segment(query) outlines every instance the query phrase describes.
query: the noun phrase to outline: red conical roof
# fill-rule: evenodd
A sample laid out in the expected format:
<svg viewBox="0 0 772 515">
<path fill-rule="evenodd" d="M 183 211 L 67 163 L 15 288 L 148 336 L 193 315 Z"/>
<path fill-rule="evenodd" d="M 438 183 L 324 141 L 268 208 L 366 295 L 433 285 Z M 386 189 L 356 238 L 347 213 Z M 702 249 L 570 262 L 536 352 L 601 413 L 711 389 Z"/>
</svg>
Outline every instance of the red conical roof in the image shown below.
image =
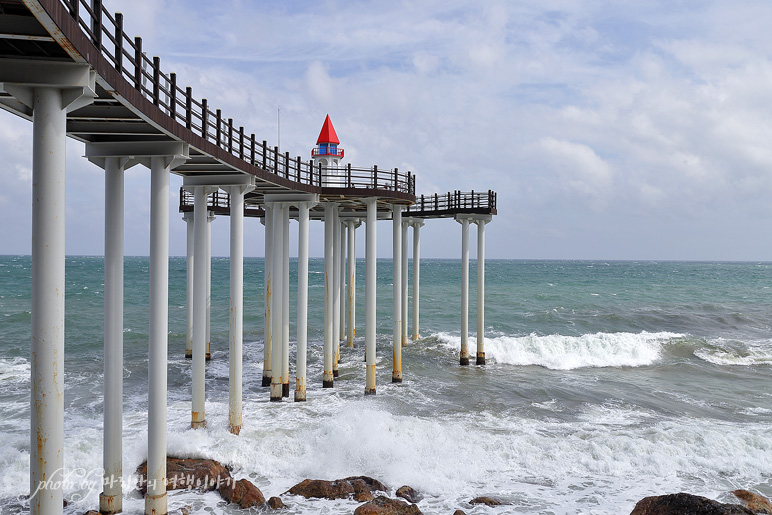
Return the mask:
<svg viewBox="0 0 772 515">
<path fill-rule="evenodd" d="M 329 143 L 336 144 L 340 143 L 338 139 L 337 135 L 328 114 L 325 120 L 317 141 L 317 144 Z"/>
</svg>

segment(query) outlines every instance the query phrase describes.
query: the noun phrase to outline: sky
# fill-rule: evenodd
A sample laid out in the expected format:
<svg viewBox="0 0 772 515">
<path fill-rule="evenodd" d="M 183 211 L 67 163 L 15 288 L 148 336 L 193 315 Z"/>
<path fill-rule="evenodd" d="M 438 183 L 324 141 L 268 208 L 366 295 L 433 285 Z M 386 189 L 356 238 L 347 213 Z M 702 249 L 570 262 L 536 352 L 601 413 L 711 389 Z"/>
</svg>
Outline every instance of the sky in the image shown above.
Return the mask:
<svg viewBox="0 0 772 515">
<path fill-rule="evenodd" d="M 772 3 L 767 0 L 667 1 L 532 0 L 322 1 L 271 2 L 238 0 L 103 0 L 109 10 L 124 12 L 126 33 L 142 36 L 147 53 L 160 56 L 163 70 L 176 72 L 180 86 L 191 85 L 194 95 L 272 145 L 280 138 L 282 150 L 308 158 L 326 114 L 330 114 L 348 161 L 355 165 L 414 171 L 418 193 L 494 189 L 498 194 L 498 214 L 486 228 L 487 259 L 772 260 L 772 110 Z M 29 254 L 31 246 L 31 123 L 0 110 L 0 210 L 7 215 L 0 227 L 0 254 Z M 72 255 L 104 254 L 104 178 L 102 170 L 83 159 L 83 144 L 68 142 L 66 252 Z M 149 254 L 149 171 L 137 165 L 126 173 L 126 255 Z M 460 225 L 450 220 L 432 220 L 422 229 L 422 258 L 460 257 Z M 185 225 L 176 211 L 180 178 L 172 176 L 170 254 L 185 255 Z M 257 220 L 245 221 L 245 256 L 263 256 L 263 229 Z M 213 255 L 228 255 L 229 223 L 220 217 L 213 223 Z M 391 257 L 391 222 L 378 223 L 378 255 Z M 312 227 L 311 256 L 322 256 L 321 222 Z M 364 256 L 364 229 L 357 233 L 358 256 Z"/>
</svg>

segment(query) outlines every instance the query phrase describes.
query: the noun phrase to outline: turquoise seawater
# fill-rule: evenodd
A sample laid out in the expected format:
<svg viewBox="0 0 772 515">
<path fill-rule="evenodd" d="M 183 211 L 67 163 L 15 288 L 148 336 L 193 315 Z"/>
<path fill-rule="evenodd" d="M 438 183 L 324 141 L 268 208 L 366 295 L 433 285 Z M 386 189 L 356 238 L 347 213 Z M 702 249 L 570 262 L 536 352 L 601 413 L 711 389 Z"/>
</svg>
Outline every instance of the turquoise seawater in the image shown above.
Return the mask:
<svg viewBox="0 0 772 515">
<path fill-rule="evenodd" d="M 311 259 L 309 285 L 308 403 L 269 403 L 267 389 L 261 387 L 263 344 L 263 259 L 244 260 L 244 427 L 239 437 L 227 433 L 229 259 L 212 259 L 212 361 L 207 364 L 207 430 L 190 431 L 191 361 L 184 358 L 186 265 L 184 258 L 170 259 L 168 454 L 209 457 L 231 465 L 235 477 L 249 477 L 267 496 L 278 495 L 305 478 L 333 479 L 355 475 L 376 476 L 393 490 L 407 483 L 423 493 L 422 512 L 448 514 L 461 507 L 468 513 L 629 513 L 637 500 L 649 495 L 686 491 L 728 502 L 733 488 L 747 488 L 772 497 L 772 263 L 740 263 L 537 261 L 493 260 L 486 262 L 485 326 L 487 366 L 459 367 L 461 266 L 459 260 L 425 260 L 421 262 L 420 339 L 403 349 L 404 383 L 391 384 L 391 260 L 378 260 L 378 395 L 364 398 L 364 260 L 357 261 L 357 336 L 355 348 L 341 347 L 340 375 L 333 390 L 322 390 L 323 261 Z M 98 505 L 102 436 L 103 258 L 97 257 L 66 258 L 65 463 L 71 479 L 65 488 L 66 513 L 79 514 Z M 0 256 L 0 435 L 0 513 L 23 513 L 28 486 L 29 426 L 30 257 Z M 128 257 L 125 262 L 124 474 L 128 476 L 147 455 L 148 258 Z M 218 495 L 170 492 L 170 509 L 190 505 L 195 512 L 239 513 L 223 504 Z M 353 513 L 354 501 L 319 501 L 283 496 L 290 513 Z M 475 261 L 470 272 L 470 351 L 476 347 Z M 493 495 L 509 503 L 499 507 L 469 506 L 468 501 L 477 495 Z M 294 367 L 294 314 L 296 267 L 291 261 L 291 360 Z M 143 500 L 127 486 L 124 501 L 127 513 L 141 513 Z"/>
</svg>

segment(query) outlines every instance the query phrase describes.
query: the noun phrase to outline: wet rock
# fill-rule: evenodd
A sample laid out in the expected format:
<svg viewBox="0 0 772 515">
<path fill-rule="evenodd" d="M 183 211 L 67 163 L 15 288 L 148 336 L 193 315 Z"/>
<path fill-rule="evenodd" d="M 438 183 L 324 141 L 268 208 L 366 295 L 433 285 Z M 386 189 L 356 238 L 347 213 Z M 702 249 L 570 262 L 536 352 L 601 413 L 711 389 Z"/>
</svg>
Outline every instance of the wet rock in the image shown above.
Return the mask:
<svg viewBox="0 0 772 515">
<path fill-rule="evenodd" d="M 455 515 L 465 515 L 467 514 L 463 511 L 459 509 L 452 514 Z"/>
<path fill-rule="evenodd" d="M 204 459 L 167 457 L 167 491 L 186 488 L 204 491 L 218 490 L 222 498 L 230 503 L 236 504 L 243 508 L 265 505 L 265 499 L 261 491 L 247 479 L 234 480 L 227 467 L 214 460 Z M 139 478 L 138 489 L 145 496 L 147 489 L 147 463 L 143 462 L 137 469 L 137 474 Z"/>
<path fill-rule="evenodd" d="M 480 496 L 475 498 L 470 501 L 470 504 L 484 504 L 488 506 L 496 506 L 504 504 L 496 499 L 489 497 L 484 496 Z"/>
<path fill-rule="evenodd" d="M 167 491 L 179 489 L 194 488 L 204 491 L 216 490 L 220 485 L 231 480 L 231 475 L 227 468 L 215 460 L 201 459 L 188 459 L 167 457 Z M 137 469 L 137 474 L 139 478 L 138 487 L 143 496 L 147 492 L 147 462 L 143 462 Z"/>
<path fill-rule="evenodd" d="M 94 510 L 90 510 L 86 512 L 82 515 L 101 515 L 100 512 Z"/>
<path fill-rule="evenodd" d="M 422 515 L 420 509 L 414 504 L 409 504 L 404 501 L 390 498 L 383 496 L 378 496 L 371 501 L 359 506 L 355 511 L 353 515 Z"/>
<path fill-rule="evenodd" d="M 261 506 L 265 504 L 265 499 L 261 491 L 247 479 L 241 479 L 235 482 L 230 481 L 225 484 L 221 485 L 219 490 L 221 497 L 230 503 L 239 505 L 243 509 L 256 506 Z"/>
<path fill-rule="evenodd" d="M 739 489 L 732 492 L 736 497 L 745 502 L 747 508 L 755 513 L 772 515 L 772 503 L 765 497 L 746 490 Z"/>
<path fill-rule="evenodd" d="M 279 497 L 275 496 L 272 496 L 267 502 L 268 506 L 273 509 L 275 510 L 282 509 L 287 507 Z"/>
<path fill-rule="evenodd" d="M 683 493 L 647 497 L 638 502 L 630 515 L 679 515 L 683 514 L 698 515 L 750 515 L 754 513 L 743 506 L 721 503 L 704 497 Z"/>
<path fill-rule="evenodd" d="M 343 479 L 345 481 L 349 481 L 360 480 L 367 484 L 371 491 L 374 490 L 386 492 L 388 489 L 386 485 L 379 481 L 373 478 L 366 476 L 354 476 Z"/>
<path fill-rule="evenodd" d="M 396 490 L 396 496 L 404 499 L 411 503 L 416 503 L 423 497 L 411 487 L 407 485 L 405 485 Z"/>
<path fill-rule="evenodd" d="M 288 493 L 302 496 L 307 498 L 342 499 L 351 497 L 360 502 L 373 500 L 374 497 L 371 491 L 376 490 L 386 491 L 387 487 L 380 482 L 372 478 L 364 476 L 356 476 L 332 481 L 307 479 L 289 489 Z"/>
</svg>

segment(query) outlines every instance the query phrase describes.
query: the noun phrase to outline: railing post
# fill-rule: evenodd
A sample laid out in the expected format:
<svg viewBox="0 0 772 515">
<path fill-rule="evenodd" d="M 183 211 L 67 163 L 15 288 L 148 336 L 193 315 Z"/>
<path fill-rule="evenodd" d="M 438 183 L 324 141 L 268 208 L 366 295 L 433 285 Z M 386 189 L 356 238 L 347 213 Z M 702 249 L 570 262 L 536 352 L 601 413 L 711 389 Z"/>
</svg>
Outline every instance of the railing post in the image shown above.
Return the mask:
<svg viewBox="0 0 772 515">
<path fill-rule="evenodd" d="M 352 188 L 352 178 L 351 163 L 347 163 L 347 186 L 348 188 Z"/>
<path fill-rule="evenodd" d="M 255 164 L 255 160 L 256 144 L 255 135 L 253 132 L 250 137 L 250 162 L 253 166 Z"/>
<path fill-rule="evenodd" d="M 265 171 L 267 168 L 267 144 L 266 140 L 262 140 L 262 167 Z"/>
<path fill-rule="evenodd" d="M 274 162 L 273 171 L 277 176 L 279 173 L 279 160 L 278 155 L 279 157 L 278 150 L 278 146 L 274 146 L 273 152 L 274 156 L 273 155 Z"/>
<path fill-rule="evenodd" d="M 398 168 L 395 168 L 394 171 L 394 192 L 399 191 L 399 186 L 398 188 L 399 182 L 399 177 Z"/>
<path fill-rule="evenodd" d="M 115 30 L 114 34 L 115 44 L 114 55 L 115 61 L 115 68 L 121 76 L 123 72 L 123 67 L 122 63 L 123 59 L 123 17 L 122 13 L 118 12 L 115 15 Z"/>
<path fill-rule="evenodd" d="M 407 192 L 410 193 L 411 188 L 412 178 L 411 171 L 409 170 L 407 174 Z"/>
<path fill-rule="evenodd" d="M 205 140 L 208 140 L 208 113 L 209 115 L 208 106 L 208 101 L 204 98 L 202 101 L 202 117 L 201 115 L 202 124 L 201 128 L 202 136 Z"/>
<path fill-rule="evenodd" d="M 227 146 L 229 154 L 230 153 L 232 153 L 233 148 L 233 119 L 229 117 L 228 122 L 228 137 L 227 135 L 228 142 Z"/>
<path fill-rule="evenodd" d="M 471 190 L 471 206 L 474 210 L 475 204 L 475 194 L 474 190 Z"/>
<path fill-rule="evenodd" d="M 244 160 L 244 127 L 240 125 L 239 130 L 239 153 L 240 159 Z"/>
<path fill-rule="evenodd" d="M 296 160 L 297 164 L 297 182 L 300 182 L 301 180 L 301 159 L 302 159 L 300 155 L 298 155 Z"/>
<path fill-rule="evenodd" d="M 177 96 L 177 90 L 176 73 L 172 72 L 170 74 L 170 82 L 169 105 L 169 111 L 170 117 L 174 120 L 176 120 Z"/>
<path fill-rule="evenodd" d="M 80 0 L 70 0 L 70 13 L 73 18 L 77 21 L 79 17 L 79 4 Z"/>
<path fill-rule="evenodd" d="M 321 187 L 322 187 L 322 167 L 321 163 L 322 162 L 318 163 L 318 186 Z"/>
<path fill-rule="evenodd" d="M 92 0 L 92 8 L 93 12 L 92 21 L 92 31 L 94 44 L 100 53 L 102 50 L 102 0 Z"/>
<path fill-rule="evenodd" d="M 221 109 L 216 109 L 216 144 L 219 148 L 221 144 L 222 130 L 221 126 L 222 120 L 222 114 Z"/>
<path fill-rule="evenodd" d="M 439 210 L 439 205 L 438 194 L 436 193 L 434 194 L 435 200 L 435 210 Z"/>
<path fill-rule="evenodd" d="M 186 89 L 186 128 L 190 130 L 192 127 L 192 88 L 188 86 Z"/>
<path fill-rule="evenodd" d="M 373 189 L 376 189 L 377 187 L 378 175 L 378 170 L 377 165 L 374 165 L 373 174 Z"/>
<path fill-rule="evenodd" d="M 425 199 L 424 201 L 424 196 L 422 193 L 421 198 L 420 204 L 421 206 L 421 211 L 425 210 L 424 209 L 424 205 Z"/>
<path fill-rule="evenodd" d="M 153 59 L 153 104 L 157 106 L 159 105 L 160 89 L 160 56 L 154 56 Z"/>
<path fill-rule="evenodd" d="M 290 154 L 289 152 L 285 152 L 285 177 L 289 179 L 290 175 Z"/>
<path fill-rule="evenodd" d="M 142 37 L 135 37 L 135 75 L 134 77 L 135 87 L 141 94 L 142 67 Z"/>
</svg>

